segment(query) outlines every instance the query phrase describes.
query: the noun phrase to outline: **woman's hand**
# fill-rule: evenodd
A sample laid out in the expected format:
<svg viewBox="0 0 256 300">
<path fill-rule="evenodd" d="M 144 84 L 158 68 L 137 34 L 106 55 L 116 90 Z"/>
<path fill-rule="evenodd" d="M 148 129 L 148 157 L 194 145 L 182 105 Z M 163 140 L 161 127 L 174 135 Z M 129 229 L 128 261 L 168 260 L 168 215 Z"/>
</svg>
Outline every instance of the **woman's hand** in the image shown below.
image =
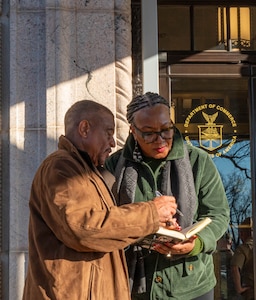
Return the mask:
<svg viewBox="0 0 256 300">
<path fill-rule="evenodd" d="M 167 256 L 176 255 L 184 255 L 192 251 L 194 247 L 195 243 L 195 239 L 198 237 L 195 235 L 189 239 L 185 241 L 176 243 L 172 243 L 156 244 L 154 245 L 153 249 L 158 252 Z"/>
<path fill-rule="evenodd" d="M 173 230 L 175 230 L 180 231 L 181 229 L 181 227 L 178 223 L 176 218 L 172 218 L 171 220 L 166 222 L 164 227 L 166 227 L 166 229 Z"/>
</svg>

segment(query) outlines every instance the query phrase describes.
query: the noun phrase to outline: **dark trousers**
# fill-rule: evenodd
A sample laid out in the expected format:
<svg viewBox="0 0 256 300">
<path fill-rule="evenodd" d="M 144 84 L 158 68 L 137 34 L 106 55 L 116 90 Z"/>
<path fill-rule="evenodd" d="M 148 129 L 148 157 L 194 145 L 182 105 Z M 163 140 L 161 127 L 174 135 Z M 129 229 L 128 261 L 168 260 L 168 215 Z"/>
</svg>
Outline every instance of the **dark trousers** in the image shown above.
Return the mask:
<svg viewBox="0 0 256 300">
<path fill-rule="evenodd" d="M 214 300 L 214 289 L 212 289 L 212 290 L 205 294 L 199 297 L 192 299 L 195 300 Z"/>
</svg>

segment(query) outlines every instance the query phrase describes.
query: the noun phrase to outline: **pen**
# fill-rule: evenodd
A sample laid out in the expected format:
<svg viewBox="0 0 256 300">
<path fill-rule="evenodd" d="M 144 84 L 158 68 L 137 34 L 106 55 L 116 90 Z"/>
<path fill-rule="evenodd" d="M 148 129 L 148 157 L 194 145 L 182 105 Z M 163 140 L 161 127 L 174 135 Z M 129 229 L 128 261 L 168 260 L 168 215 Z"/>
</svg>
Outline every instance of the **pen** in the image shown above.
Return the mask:
<svg viewBox="0 0 256 300">
<path fill-rule="evenodd" d="M 177 207 L 176 211 L 180 216 L 184 216 L 184 215 Z M 162 194 L 157 190 L 155 193 L 157 197 L 162 196 Z"/>
</svg>

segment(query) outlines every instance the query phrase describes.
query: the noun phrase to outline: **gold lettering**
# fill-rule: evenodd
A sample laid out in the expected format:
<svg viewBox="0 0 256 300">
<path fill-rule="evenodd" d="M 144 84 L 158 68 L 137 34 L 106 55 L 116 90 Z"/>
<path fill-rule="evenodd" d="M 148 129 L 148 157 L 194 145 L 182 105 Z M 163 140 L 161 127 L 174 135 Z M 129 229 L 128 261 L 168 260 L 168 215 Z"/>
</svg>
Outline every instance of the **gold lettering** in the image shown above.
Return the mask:
<svg viewBox="0 0 256 300">
<path fill-rule="evenodd" d="M 219 105 L 213 104 L 215 103 L 211 103 L 209 104 L 204 104 L 197 107 L 192 110 L 189 114 L 185 120 L 184 125 L 185 128 L 189 127 L 192 118 L 199 112 L 203 110 L 208 108 L 210 109 L 214 109 L 214 108 L 219 111 L 226 115 L 230 122 L 232 127 L 237 127 L 237 124 L 232 114 L 225 108 Z M 223 151 L 224 152 L 219 151 L 214 154 L 209 154 L 212 158 L 216 156 L 217 157 L 219 157 L 228 152 L 233 146 L 237 140 L 237 136 L 232 136 L 231 142 L 229 144 Z M 184 137 L 187 144 L 192 145 L 192 144 L 188 135 Z M 224 123 L 223 125 L 218 125 L 223 128 Z M 185 130 L 186 134 L 189 131 Z M 208 127 L 208 132 L 210 128 L 211 127 Z M 204 125 L 209 125 L 208 123 Z M 236 130 L 234 130 L 235 134 Z"/>
<path fill-rule="evenodd" d="M 215 108 L 216 106 L 216 104 L 209 104 L 209 108 Z"/>
<path fill-rule="evenodd" d="M 197 112 L 207 108 L 207 104 L 203 104 L 205 105 L 201 105 L 192 110 L 187 117 L 184 124 L 184 127 L 188 127 L 190 122 L 192 118 Z"/>
<path fill-rule="evenodd" d="M 232 147 L 235 143 L 237 138 L 237 136 L 233 136 L 231 141 L 227 148 L 223 151 L 223 153 L 227 153 Z"/>
<path fill-rule="evenodd" d="M 218 105 L 217 104 L 216 109 L 219 110 L 225 114 L 226 114 L 226 115 L 229 119 L 231 123 L 232 127 L 237 127 L 236 121 L 235 120 L 231 113 L 226 109 Z"/>
<path fill-rule="evenodd" d="M 191 140 L 190 142 L 189 136 L 186 136 L 185 139 L 187 143 L 187 144 L 192 145 Z"/>
</svg>

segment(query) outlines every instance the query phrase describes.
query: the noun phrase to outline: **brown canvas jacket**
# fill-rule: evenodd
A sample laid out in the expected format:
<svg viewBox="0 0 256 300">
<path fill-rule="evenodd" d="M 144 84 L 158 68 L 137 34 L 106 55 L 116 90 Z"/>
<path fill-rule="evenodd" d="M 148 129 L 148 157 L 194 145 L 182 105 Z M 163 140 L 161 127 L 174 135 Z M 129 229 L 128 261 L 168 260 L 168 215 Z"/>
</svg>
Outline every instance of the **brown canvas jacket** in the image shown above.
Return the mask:
<svg viewBox="0 0 256 300">
<path fill-rule="evenodd" d="M 132 206 L 125 205 L 121 207 L 115 206 L 110 193 L 102 177 L 90 163 L 86 163 L 82 158 L 75 147 L 62 135 L 59 142 L 59 149 L 48 157 L 41 165 L 36 174 L 32 185 L 29 205 L 31 210 L 29 225 L 29 260 L 26 280 L 24 290 L 23 300 L 39 300 L 43 299 L 60 300 L 130 300 L 127 269 L 123 249 L 140 237 L 155 232 L 158 228 L 158 216 L 153 202 L 139 203 Z"/>
</svg>

